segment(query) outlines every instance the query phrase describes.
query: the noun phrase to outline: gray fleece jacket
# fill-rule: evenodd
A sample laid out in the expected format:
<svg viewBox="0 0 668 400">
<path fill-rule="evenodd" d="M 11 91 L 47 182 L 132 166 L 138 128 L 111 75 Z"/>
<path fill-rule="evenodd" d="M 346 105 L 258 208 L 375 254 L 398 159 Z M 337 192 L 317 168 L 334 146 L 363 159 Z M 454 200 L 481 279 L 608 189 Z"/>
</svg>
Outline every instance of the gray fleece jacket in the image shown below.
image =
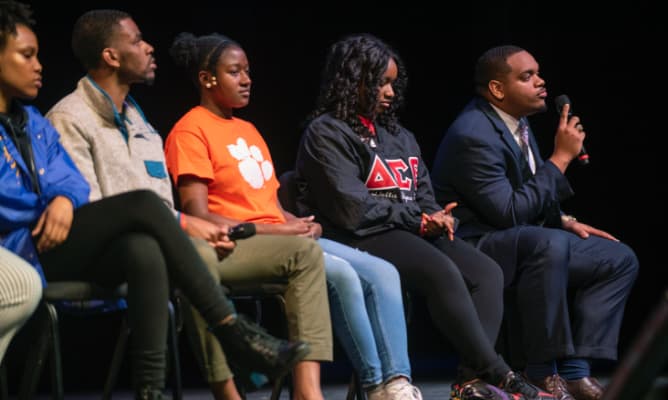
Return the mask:
<svg viewBox="0 0 668 400">
<path fill-rule="evenodd" d="M 170 179 L 166 169 L 162 138 L 148 122 L 139 107 L 129 95 L 121 111 L 117 110 L 107 93 L 93 82 L 89 77 L 85 76 L 79 81 L 76 89 L 53 106 L 46 116 L 60 133 L 62 143 L 91 187 L 89 199 L 92 201 L 124 192 L 141 189 L 150 189 L 157 193 L 172 210 L 174 208 Z"/>
</svg>

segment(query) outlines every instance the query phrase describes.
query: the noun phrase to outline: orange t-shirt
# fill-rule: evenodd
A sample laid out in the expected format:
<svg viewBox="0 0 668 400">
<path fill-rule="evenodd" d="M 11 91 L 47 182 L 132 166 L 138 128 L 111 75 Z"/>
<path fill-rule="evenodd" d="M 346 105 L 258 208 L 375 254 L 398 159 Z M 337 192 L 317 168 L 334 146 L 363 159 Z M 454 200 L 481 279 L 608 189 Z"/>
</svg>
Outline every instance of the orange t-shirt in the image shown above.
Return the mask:
<svg viewBox="0 0 668 400">
<path fill-rule="evenodd" d="M 277 191 L 279 183 L 276 178 L 272 160 L 267 145 L 253 124 L 238 118 L 226 119 L 220 117 L 200 106 L 196 106 L 183 116 L 174 126 L 167 137 L 165 149 L 167 167 L 174 181 L 178 183 L 179 176 L 191 175 L 208 181 L 208 203 L 209 211 L 226 217 L 245 221 L 263 223 L 284 223 L 285 219 L 278 206 Z"/>
</svg>

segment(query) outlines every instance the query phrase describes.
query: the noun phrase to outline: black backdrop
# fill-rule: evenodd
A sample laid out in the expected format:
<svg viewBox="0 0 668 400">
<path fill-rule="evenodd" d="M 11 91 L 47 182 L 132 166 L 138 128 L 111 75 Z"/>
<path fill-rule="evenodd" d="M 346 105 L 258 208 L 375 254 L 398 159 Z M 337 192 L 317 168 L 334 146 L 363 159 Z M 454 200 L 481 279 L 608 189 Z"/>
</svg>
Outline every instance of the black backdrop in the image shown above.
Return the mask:
<svg viewBox="0 0 668 400">
<path fill-rule="evenodd" d="M 250 59 L 253 82 L 251 104 L 237 114 L 255 123 L 270 145 L 278 174 L 292 167 L 302 121 L 314 103 L 320 70 L 327 46 L 345 33 L 370 32 L 391 43 L 403 57 L 409 73 L 408 98 L 402 121 L 416 136 L 430 165 L 442 133 L 471 95 L 472 67 L 478 55 L 492 45 L 511 43 L 528 49 L 541 65 L 541 74 L 547 81 L 550 108 L 555 95 L 567 93 L 586 128 L 591 165 L 586 167 L 571 166 L 567 173 L 577 194 L 563 206 L 566 211 L 593 225 L 612 232 L 635 249 L 641 261 L 641 272 L 628 305 L 622 332 L 621 351 L 625 350 L 666 286 L 665 265 L 660 249 L 666 217 L 662 159 L 664 153 L 663 86 L 666 29 L 657 7 L 638 2 L 583 9 L 584 3 L 498 1 L 487 4 L 472 1 L 437 5 L 419 1 L 401 2 L 398 7 L 377 1 L 372 4 L 337 2 L 302 4 L 214 1 L 177 2 L 99 1 L 35 2 L 36 31 L 40 40 L 40 57 L 44 67 L 44 87 L 35 103 L 44 113 L 61 97 L 72 90 L 83 71 L 72 55 L 69 44 L 72 23 L 83 12 L 92 8 L 116 7 L 132 14 L 148 42 L 154 45 L 158 63 L 157 78 L 153 87 L 137 85 L 132 93 L 156 128 L 165 135 L 177 118 L 197 101 L 189 80 L 172 64 L 167 51 L 175 35 L 183 30 L 199 34 L 220 32 L 240 42 Z M 557 116 L 554 110 L 530 118 L 546 156 L 551 150 Z"/>
</svg>

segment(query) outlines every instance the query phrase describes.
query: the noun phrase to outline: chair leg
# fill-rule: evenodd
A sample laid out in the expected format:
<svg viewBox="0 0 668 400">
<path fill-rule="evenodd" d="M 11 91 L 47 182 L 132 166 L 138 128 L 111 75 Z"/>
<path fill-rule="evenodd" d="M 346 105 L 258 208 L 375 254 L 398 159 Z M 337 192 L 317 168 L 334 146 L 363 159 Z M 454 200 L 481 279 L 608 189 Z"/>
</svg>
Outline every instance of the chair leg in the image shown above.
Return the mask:
<svg viewBox="0 0 668 400">
<path fill-rule="evenodd" d="M 49 335 L 48 331 L 44 331 L 39 336 L 35 346 L 31 348 L 28 354 L 21 383 L 19 394 L 19 399 L 33 399 L 36 391 L 40 376 L 43 369 L 43 365 L 47 356 L 49 349 L 48 337 Z"/>
<path fill-rule="evenodd" d="M 261 299 L 256 299 L 255 302 L 255 322 L 261 325 L 263 316 L 262 313 L 262 303 Z"/>
<path fill-rule="evenodd" d="M 42 372 L 44 361 L 47 357 L 49 341 L 48 317 L 44 303 L 40 303 L 36 311 L 34 317 L 37 323 L 33 330 L 39 334 L 35 339 L 35 345 L 31 347 L 28 352 L 19 393 L 19 399 L 29 399 L 33 398 Z"/>
<path fill-rule="evenodd" d="M 8 383 L 7 378 L 6 365 L 4 361 L 0 364 L 0 400 L 7 400 L 8 398 Z"/>
<path fill-rule="evenodd" d="M 283 379 L 277 379 L 273 384 L 272 392 L 271 393 L 270 400 L 278 400 L 280 397 L 282 391 L 283 383 Z"/>
<path fill-rule="evenodd" d="M 54 400 L 60 400 L 64 399 L 64 394 L 62 368 L 62 358 L 60 346 L 59 329 L 57 310 L 53 304 L 46 303 L 47 311 L 48 311 L 50 324 L 49 325 L 51 339 L 52 341 L 51 364 L 52 394 Z"/>
<path fill-rule="evenodd" d="M 168 343 L 168 347 L 171 359 L 171 365 L 173 373 L 173 385 L 172 390 L 173 400 L 182 400 L 182 387 L 180 365 L 180 359 L 178 347 L 178 340 L 177 336 L 178 334 L 175 311 L 173 304 L 169 301 L 169 324 Z"/>
<path fill-rule="evenodd" d="M 355 380 L 355 385 L 357 397 L 358 400 L 366 400 L 366 394 L 359 379 L 359 377 L 356 373 L 354 374 Z"/>
<path fill-rule="evenodd" d="M 109 370 L 103 390 L 103 400 L 107 400 L 111 399 L 112 393 L 115 386 L 119 371 L 122 363 L 130 332 L 126 315 L 122 318 L 119 336 L 115 346 Z"/>
<path fill-rule="evenodd" d="M 289 398 L 293 398 L 293 387 L 292 385 L 291 372 L 281 379 L 277 380 L 273 383 L 273 389 L 271 395 L 271 400 L 279 400 L 284 384 L 288 386 Z M 286 304 L 284 296 L 281 294 L 274 294 L 273 297 L 278 303 L 280 307 L 281 311 L 284 316 L 287 316 L 286 309 Z M 287 323 L 283 325 L 283 333 L 284 337 L 288 337 L 288 330 Z"/>
<path fill-rule="evenodd" d="M 347 395 L 346 396 L 346 400 L 366 400 L 366 394 L 363 389 L 357 373 L 353 372 L 348 387 Z"/>
<path fill-rule="evenodd" d="M 57 315 L 50 310 L 49 306 L 46 302 L 42 302 L 35 313 L 36 324 L 35 330 L 38 334 L 35 344 L 28 352 L 19 394 L 19 399 L 30 399 L 34 398 L 35 394 L 43 368 L 50 351 L 53 349 L 54 343 L 53 332 L 57 332 L 58 328 L 58 322 Z M 52 389 L 54 398 L 63 397 L 62 384 L 59 389 L 56 387 Z M 54 340 L 59 340 L 57 335 Z M 61 355 L 58 351 L 58 357 Z"/>
</svg>

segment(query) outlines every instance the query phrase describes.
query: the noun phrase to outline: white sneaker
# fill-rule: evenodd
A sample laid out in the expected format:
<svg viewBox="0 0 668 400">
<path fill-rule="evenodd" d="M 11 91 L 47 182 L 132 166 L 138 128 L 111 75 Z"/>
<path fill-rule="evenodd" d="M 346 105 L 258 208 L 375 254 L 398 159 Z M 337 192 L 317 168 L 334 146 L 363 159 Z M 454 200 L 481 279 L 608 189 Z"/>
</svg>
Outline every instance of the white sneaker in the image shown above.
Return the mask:
<svg viewBox="0 0 668 400">
<path fill-rule="evenodd" d="M 391 399 L 387 396 L 384 385 L 378 385 L 378 386 L 371 390 L 366 393 L 367 400 L 387 400 Z"/>
<path fill-rule="evenodd" d="M 395 380 L 391 382 L 384 386 L 384 389 L 386 396 L 385 398 L 391 400 L 422 400 L 422 396 L 420 390 L 415 386 L 409 383 L 408 381 L 399 379 L 401 380 Z"/>
</svg>

